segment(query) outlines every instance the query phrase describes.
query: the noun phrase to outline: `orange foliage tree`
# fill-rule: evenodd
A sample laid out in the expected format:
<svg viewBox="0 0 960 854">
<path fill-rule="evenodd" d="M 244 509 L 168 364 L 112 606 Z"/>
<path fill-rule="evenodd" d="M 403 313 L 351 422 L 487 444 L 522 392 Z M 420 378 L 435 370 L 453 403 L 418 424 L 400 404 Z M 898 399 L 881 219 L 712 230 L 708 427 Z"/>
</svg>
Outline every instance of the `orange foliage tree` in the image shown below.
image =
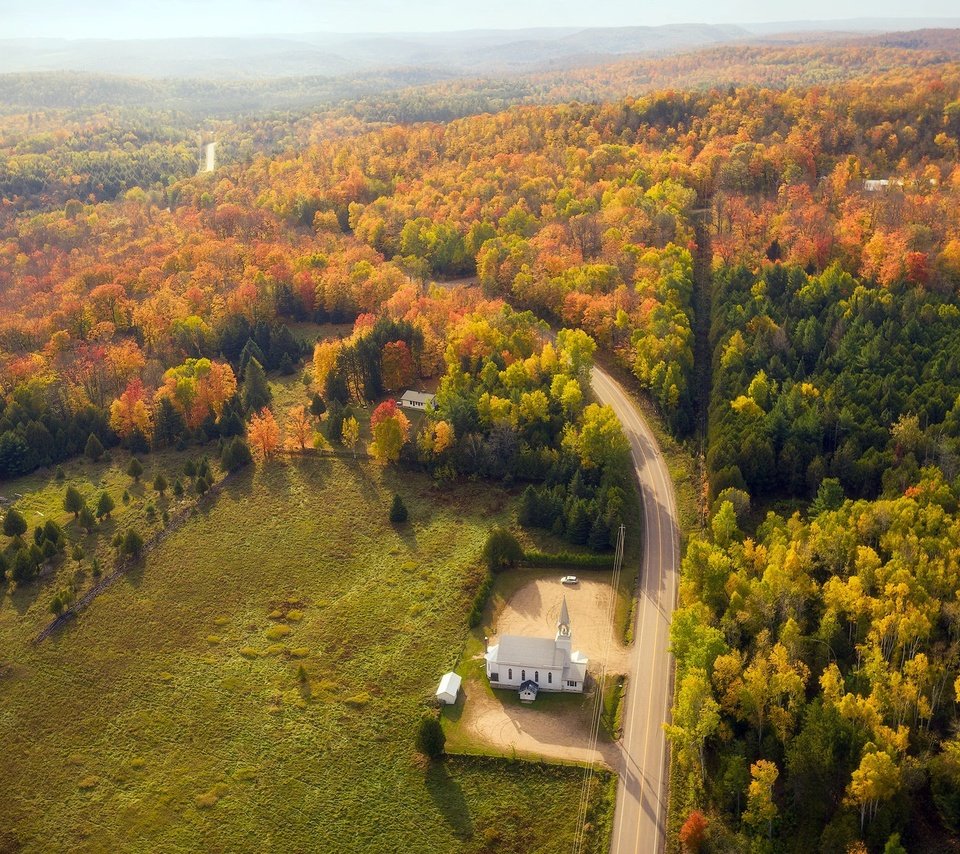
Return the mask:
<svg viewBox="0 0 960 854">
<path fill-rule="evenodd" d="M 312 440 L 312 422 L 304 406 L 299 404 L 288 409 L 286 424 L 287 440 L 287 447 L 303 451 Z"/>
<path fill-rule="evenodd" d="M 248 440 L 253 454 L 259 462 L 264 462 L 273 456 L 280 444 L 280 430 L 270 408 L 264 407 L 259 413 L 255 413 L 251 416 L 247 431 Z"/>
</svg>

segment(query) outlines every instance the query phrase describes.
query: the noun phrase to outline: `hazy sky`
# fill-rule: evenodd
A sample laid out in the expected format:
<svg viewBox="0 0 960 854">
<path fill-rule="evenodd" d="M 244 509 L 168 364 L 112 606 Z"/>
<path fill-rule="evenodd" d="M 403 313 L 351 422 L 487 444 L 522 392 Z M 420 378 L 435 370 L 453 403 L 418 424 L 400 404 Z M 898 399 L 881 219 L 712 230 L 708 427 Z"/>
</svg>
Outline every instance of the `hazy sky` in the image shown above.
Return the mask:
<svg viewBox="0 0 960 854">
<path fill-rule="evenodd" d="M 269 0 L 0 0 L 0 37 L 46 36 L 80 38 L 119 38 L 236 35 L 330 31 L 339 32 L 399 32 L 542 26 L 588 26 L 655 25 L 684 22 L 749 22 L 872 17 L 946 17 L 958 15 L 957 0 L 920 0 L 906 5 L 902 0 L 807 0 L 803 3 L 763 0 L 733 0 L 722 5 L 701 0 L 495 0 Z"/>
</svg>

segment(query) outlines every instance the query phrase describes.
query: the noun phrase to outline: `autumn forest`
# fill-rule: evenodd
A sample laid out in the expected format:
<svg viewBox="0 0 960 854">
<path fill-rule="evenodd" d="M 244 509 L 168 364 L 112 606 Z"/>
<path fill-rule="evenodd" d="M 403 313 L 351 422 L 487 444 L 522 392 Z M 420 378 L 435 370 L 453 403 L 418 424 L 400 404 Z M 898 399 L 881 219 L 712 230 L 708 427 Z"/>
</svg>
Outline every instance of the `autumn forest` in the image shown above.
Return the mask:
<svg viewBox="0 0 960 854">
<path fill-rule="evenodd" d="M 471 479 L 519 494 L 519 524 L 593 553 L 609 553 L 630 501 L 625 444 L 612 411 L 590 396 L 590 365 L 599 362 L 631 383 L 689 459 L 696 517 L 683 535 L 682 576 L 670 639 L 676 664 L 673 714 L 665 727 L 671 752 L 669 851 L 958 851 L 960 831 L 960 50 L 954 38 L 875 39 L 861 45 L 733 48 L 499 80 L 429 83 L 305 107 L 303 90 L 250 87 L 258 99 L 285 98 L 282 111 L 247 108 L 202 116 L 211 92 L 130 81 L 152 90 L 153 109 L 109 78 L 5 75 L 0 130 L 0 485 L 108 454 L 124 454 L 148 467 L 158 454 L 204 455 L 214 474 L 184 474 L 177 487 L 202 493 L 231 471 L 313 448 L 368 453 L 376 462 L 448 484 Z M 5 594 L 41 581 L 47 561 L 68 560 L 61 530 L 37 536 L 7 513 L 0 562 Z M 422 418 L 408 417 L 393 401 L 413 386 L 436 391 L 435 407 Z M 110 514 L 81 502 L 74 513 L 82 561 L 81 508 L 92 528 Z M 217 169 L 197 172 L 207 142 L 217 142 Z M 87 588 L 63 594 L 57 615 Z M 155 517 L 140 533 L 152 536 L 166 524 Z"/>
</svg>

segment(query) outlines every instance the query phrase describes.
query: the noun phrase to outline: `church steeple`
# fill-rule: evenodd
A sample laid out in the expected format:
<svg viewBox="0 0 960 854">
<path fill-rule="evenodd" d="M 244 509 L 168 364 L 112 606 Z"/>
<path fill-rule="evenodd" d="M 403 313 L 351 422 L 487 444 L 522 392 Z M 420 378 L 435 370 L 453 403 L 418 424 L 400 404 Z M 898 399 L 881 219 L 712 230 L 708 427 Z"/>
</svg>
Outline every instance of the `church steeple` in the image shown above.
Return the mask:
<svg viewBox="0 0 960 854">
<path fill-rule="evenodd" d="M 558 635 L 570 635 L 570 620 L 565 596 L 564 595 L 557 624 Z"/>
</svg>

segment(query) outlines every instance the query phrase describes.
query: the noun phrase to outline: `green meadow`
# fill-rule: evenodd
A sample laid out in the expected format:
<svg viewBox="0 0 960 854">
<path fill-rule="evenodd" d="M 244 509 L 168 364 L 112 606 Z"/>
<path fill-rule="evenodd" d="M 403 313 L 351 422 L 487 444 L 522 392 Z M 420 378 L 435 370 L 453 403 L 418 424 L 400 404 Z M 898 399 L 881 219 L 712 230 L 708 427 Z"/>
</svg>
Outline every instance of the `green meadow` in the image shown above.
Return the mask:
<svg viewBox="0 0 960 854">
<path fill-rule="evenodd" d="M 476 757 L 454 757 L 430 765 L 414 751 L 414 733 L 441 674 L 455 665 L 468 637 L 466 618 L 480 572 L 479 553 L 490 525 L 509 521 L 514 497 L 490 484 L 438 486 L 427 477 L 345 460 L 306 458 L 243 471 L 64 629 L 35 647 L 30 641 L 50 617 L 44 611 L 60 579 L 42 579 L 20 591 L 8 581 L 0 601 L 0 850 L 189 851 L 556 852 L 572 847 L 582 774 L 579 769 Z M 25 493 L 17 505 L 35 512 L 54 512 L 64 484 L 42 476 L 3 487 Z M 610 786 L 598 786 L 590 819 L 605 829 L 612 809 Z M 403 495 L 411 521 L 395 529 L 386 518 L 393 492 Z M 119 486 L 126 457 L 94 477 Z M 607 838 L 599 830 L 588 838 L 587 850 L 604 850 Z M 148 474 L 155 457 L 143 458 Z"/>
</svg>

